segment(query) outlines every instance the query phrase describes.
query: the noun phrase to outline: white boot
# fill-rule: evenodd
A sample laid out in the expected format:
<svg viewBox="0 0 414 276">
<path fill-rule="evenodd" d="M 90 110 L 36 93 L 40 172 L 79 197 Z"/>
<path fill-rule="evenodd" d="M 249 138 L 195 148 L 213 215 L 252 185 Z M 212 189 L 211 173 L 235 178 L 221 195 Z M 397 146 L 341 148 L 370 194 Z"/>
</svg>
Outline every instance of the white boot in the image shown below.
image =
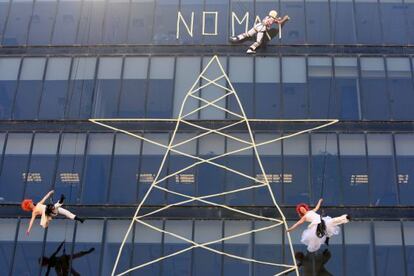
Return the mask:
<svg viewBox="0 0 414 276">
<path fill-rule="evenodd" d="M 254 54 L 257 52 L 251 48 L 250 48 L 245 52 L 248 54 Z"/>
</svg>

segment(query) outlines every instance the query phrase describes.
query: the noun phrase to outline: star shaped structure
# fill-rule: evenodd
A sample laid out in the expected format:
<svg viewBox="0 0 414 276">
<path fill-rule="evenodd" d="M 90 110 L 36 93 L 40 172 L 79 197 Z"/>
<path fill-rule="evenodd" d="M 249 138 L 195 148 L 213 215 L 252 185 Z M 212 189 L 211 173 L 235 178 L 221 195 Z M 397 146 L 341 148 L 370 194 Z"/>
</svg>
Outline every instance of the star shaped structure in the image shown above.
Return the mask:
<svg viewBox="0 0 414 276">
<path fill-rule="evenodd" d="M 275 275 L 281 275 L 292 271 L 299 275 L 291 240 L 289 233 L 286 234 L 290 249 L 291 262 L 287 264 L 281 264 L 240 256 L 215 249 L 211 245 L 244 236 L 280 227 L 284 230 L 288 228 L 285 217 L 277 202 L 270 186 L 268 176 L 265 171 L 257 148 L 262 146 L 335 124 L 339 120 L 258 120 L 248 119 L 238 96 L 216 55 L 208 63 L 186 95 L 184 99 L 177 119 L 89 119 L 94 123 L 104 127 L 136 138 L 151 144 L 161 147 L 165 150 L 159 169 L 145 195 L 139 203 L 128 229 L 122 242 L 113 268 L 112 275 L 124 275 L 130 272 L 175 256 L 196 248 L 201 248 L 217 254 L 242 261 L 271 266 L 278 270 Z M 207 205 L 219 207 L 252 218 L 268 222 L 266 226 L 232 235 L 228 235 L 223 238 L 202 243 L 196 242 L 181 235 L 161 229 L 144 219 L 171 207 L 184 205 L 195 201 Z M 175 252 L 133 267 L 117 274 L 117 267 L 126 241 L 136 222 L 153 230 L 186 242 L 190 246 Z M 219 193 L 200 196 L 192 196 L 169 189 L 161 185 L 165 181 L 201 164 L 207 164 L 217 167 L 244 179 L 247 179 L 253 183 L 243 187 Z M 212 202 L 212 198 L 228 195 L 237 196 L 237 194 L 252 189 L 263 189 L 268 192 L 272 202 L 280 215 L 281 219 L 266 217 L 251 213 L 223 204 Z M 262 142 L 257 142 L 254 137 L 250 123 L 255 121 L 260 122 L 300 122 L 307 121 L 321 123 L 317 126 Z M 170 140 L 168 144 L 164 144 L 136 133 L 115 127 L 114 122 L 138 122 L 163 121 L 175 122 L 175 127 Z M 222 136 L 238 144 L 239 146 L 222 154 L 212 157 L 198 156 L 181 149 L 186 144 L 208 135 L 215 135 Z M 239 153 L 252 149 L 255 161 L 261 173 L 253 176 L 233 168 L 227 164 L 220 163 L 218 159 Z M 142 214 L 142 208 L 151 193 L 158 190 L 183 198 L 184 200 L 167 205 L 146 214 Z M 206 127 L 191 118 L 199 112 L 205 112 L 208 108 L 225 114 L 232 120 L 224 121 L 224 125 L 219 128 Z M 167 157 L 171 154 L 182 156 L 193 161 L 188 165 L 162 177 L 162 172 L 166 165 Z M 177 139 L 177 134 L 182 126 L 193 128 L 197 130 L 192 137 L 184 140 Z M 242 126 L 246 128 L 247 137 L 238 137 L 227 131 L 236 126 Z M 231 99 L 234 104 L 232 110 L 225 103 Z"/>
</svg>

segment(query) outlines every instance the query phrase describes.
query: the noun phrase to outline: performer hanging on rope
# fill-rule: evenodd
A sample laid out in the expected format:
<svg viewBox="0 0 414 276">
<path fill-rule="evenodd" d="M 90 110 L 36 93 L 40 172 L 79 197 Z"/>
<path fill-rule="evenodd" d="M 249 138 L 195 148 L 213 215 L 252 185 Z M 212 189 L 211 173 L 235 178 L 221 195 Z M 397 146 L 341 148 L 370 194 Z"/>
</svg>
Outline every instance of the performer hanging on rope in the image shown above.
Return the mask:
<svg viewBox="0 0 414 276">
<path fill-rule="evenodd" d="M 306 221 L 310 223 L 307 229 L 302 232 L 301 242 L 306 245 L 309 252 L 314 252 L 318 250 L 323 243 L 329 244 L 329 238 L 334 235 L 338 235 L 340 230 L 338 225 L 348 223 L 351 217 L 345 214 L 339 217 L 332 218 L 328 216 L 323 217 L 317 213 L 323 200 L 322 197 L 314 209 L 310 210 L 308 204 L 301 203 L 296 206 L 296 211 L 301 219 L 286 231 L 290 232 Z"/>
<path fill-rule="evenodd" d="M 21 208 L 25 211 L 32 212 L 32 215 L 29 226 L 26 232 L 28 236 L 30 232 L 33 224 L 37 216 L 41 216 L 40 224 L 43 228 L 47 228 L 51 220 L 59 214 L 64 216 L 72 220 L 80 221 L 82 224 L 84 221 L 84 219 L 80 218 L 69 211 L 61 207 L 65 198 L 62 194 L 60 199 L 57 203 L 53 204 L 45 204 L 46 200 L 55 192 L 52 190 L 45 195 L 44 198 L 35 205 L 31 199 L 27 199 L 23 200 L 21 204 Z"/>
<path fill-rule="evenodd" d="M 279 24 L 279 38 L 281 38 L 281 29 L 283 26 L 290 18 L 287 14 L 283 18 L 277 17 L 278 13 L 274 10 L 271 10 L 267 16 L 259 23 L 253 26 L 248 32 L 240 34 L 237 36 L 230 37 L 230 41 L 234 43 L 236 42 L 240 42 L 247 38 L 250 38 L 256 35 L 256 41 L 251 45 L 247 51 L 248 54 L 256 53 L 256 49 L 262 44 L 266 34 L 270 29 L 273 24 Z"/>
</svg>

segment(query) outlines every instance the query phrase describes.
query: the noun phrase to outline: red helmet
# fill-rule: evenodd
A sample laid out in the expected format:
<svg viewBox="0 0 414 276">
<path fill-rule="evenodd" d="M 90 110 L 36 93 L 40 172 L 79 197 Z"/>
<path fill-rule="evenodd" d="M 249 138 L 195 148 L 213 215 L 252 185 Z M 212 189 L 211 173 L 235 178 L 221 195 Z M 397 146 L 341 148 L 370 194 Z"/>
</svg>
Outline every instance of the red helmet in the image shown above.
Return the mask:
<svg viewBox="0 0 414 276">
<path fill-rule="evenodd" d="M 296 211 L 301 218 L 303 215 L 300 211 L 301 206 L 302 207 L 306 209 L 306 211 L 309 211 L 309 206 L 307 204 L 303 203 L 299 203 L 298 205 L 297 203 L 296 210 Z"/>
<path fill-rule="evenodd" d="M 28 212 L 32 211 L 32 209 L 33 209 L 31 205 L 33 204 L 33 201 L 30 199 L 24 199 L 21 204 L 21 208 L 25 211 L 29 211 Z"/>
</svg>

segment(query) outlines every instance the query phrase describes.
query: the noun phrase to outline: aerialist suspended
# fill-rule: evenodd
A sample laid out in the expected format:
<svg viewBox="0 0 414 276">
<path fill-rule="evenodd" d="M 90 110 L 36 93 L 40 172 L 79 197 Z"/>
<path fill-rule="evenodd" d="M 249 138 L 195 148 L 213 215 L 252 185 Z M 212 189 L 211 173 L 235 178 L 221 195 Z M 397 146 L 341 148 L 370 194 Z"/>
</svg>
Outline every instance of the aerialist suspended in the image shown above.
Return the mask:
<svg viewBox="0 0 414 276">
<path fill-rule="evenodd" d="M 59 214 L 64 216 L 69 219 L 79 221 L 82 223 L 84 222 L 84 219 L 80 218 L 69 211 L 61 207 L 65 198 L 63 194 L 58 202 L 54 204 L 45 204 L 46 200 L 55 192 L 52 190 L 45 195 L 42 200 L 35 205 L 31 199 L 27 199 L 23 200 L 21 204 L 21 208 L 25 211 L 32 212 L 32 216 L 26 234 L 29 235 L 33 224 L 37 216 L 41 216 L 40 224 L 43 228 L 47 228 L 51 220 Z"/>
<path fill-rule="evenodd" d="M 256 34 L 256 41 L 251 45 L 247 51 L 248 54 L 256 53 L 256 49 L 262 44 L 265 38 L 265 34 L 271 39 L 269 32 L 273 24 L 279 24 L 278 34 L 279 32 L 279 38 L 281 38 L 281 30 L 283 26 L 290 18 L 287 14 L 283 18 L 277 17 L 278 13 L 274 10 L 270 10 L 268 17 L 267 15 L 260 23 L 254 25 L 248 32 L 240 34 L 237 36 L 230 37 L 230 41 L 234 43 L 241 42 L 246 39 L 252 37 Z"/>
<path fill-rule="evenodd" d="M 329 242 L 329 238 L 334 235 L 338 235 L 340 231 L 339 225 L 344 224 L 349 222 L 350 218 L 349 216 L 345 214 L 339 217 L 332 218 L 328 216 L 323 217 L 317 213 L 322 203 L 323 199 L 319 199 L 318 203 L 314 209 L 310 210 L 308 204 L 301 203 L 296 206 L 296 211 L 301 219 L 286 231 L 290 232 L 306 221 L 310 223 L 307 229 L 303 231 L 301 238 L 301 242 L 306 245 L 309 252 L 314 252 L 318 250 L 322 244 L 326 243 L 328 246 Z"/>
</svg>

